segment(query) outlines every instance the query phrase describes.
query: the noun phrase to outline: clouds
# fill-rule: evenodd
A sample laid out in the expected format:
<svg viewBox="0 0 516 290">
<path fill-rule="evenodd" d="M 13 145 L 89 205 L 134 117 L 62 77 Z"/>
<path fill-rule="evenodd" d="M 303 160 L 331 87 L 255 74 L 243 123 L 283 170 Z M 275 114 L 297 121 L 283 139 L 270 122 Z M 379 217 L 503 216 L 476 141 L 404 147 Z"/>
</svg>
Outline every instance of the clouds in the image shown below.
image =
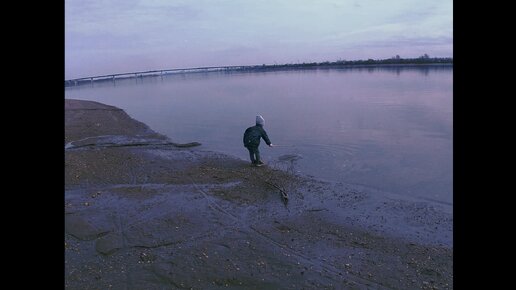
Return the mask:
<svg viewBox="0 0 516 290">
<path fill-rule="evenodd" d="M 343 1 L 329 0 L 240 1 L 234 0 L 204 0 L 190 1 L 168 0 L 124 0 L 100 1 L 65 0 L 65 77 L 70 78 L 91 75 L 148 69 L 217 65 L 262 64 L 261 63 L 334 60 L 336 55 L 344 59 L 364 58 L 356 53 L 362 46 L 373 53 L 366 58 L 380 58 L 400 54 L 396 49 L 403 50 L 410 54 L 410 46 L 415 47 L 414 54 L 418 54 L 421 47 L 426 45 L 427 53 L 434 56 L 433 48 L 449 57 L 452 52 L 452 2 L 448 0 L 425 1 L 421 0 L 404 0 L 390 1 L 368 0 Z M 375 44 L 385 50 L 374 49 Z M 419 55 L 401 55 L 408 57 Z"/>
</svg>

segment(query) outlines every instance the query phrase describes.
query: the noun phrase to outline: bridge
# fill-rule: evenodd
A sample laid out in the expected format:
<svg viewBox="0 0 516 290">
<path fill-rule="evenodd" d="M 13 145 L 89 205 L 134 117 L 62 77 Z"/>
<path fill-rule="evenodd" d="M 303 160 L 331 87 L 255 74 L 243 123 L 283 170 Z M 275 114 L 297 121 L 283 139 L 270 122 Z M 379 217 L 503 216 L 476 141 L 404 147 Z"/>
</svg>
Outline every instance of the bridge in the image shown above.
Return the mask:
<svg viewBox="0 0 516 290">
<path fill-rule="evenodd" d="M 65 80 L 65 87 L 70 86 L 75 86 L 89 83 L 93 84 L 93 82 L 98 81 L 114 81 L 118 79 L 141 78 L 151 76 L 162 76 L 170 74 L 186 73 L 203 72 L 222 71 L 239 70 L 244 70 L 256 68 L 261 66 L 218 66 L 213 67 L 207 67 L 185 68 L 158 70 L 143 71 L 137 72 L 123 73 L 104 75 L 87 77 Z"/>
</svg>

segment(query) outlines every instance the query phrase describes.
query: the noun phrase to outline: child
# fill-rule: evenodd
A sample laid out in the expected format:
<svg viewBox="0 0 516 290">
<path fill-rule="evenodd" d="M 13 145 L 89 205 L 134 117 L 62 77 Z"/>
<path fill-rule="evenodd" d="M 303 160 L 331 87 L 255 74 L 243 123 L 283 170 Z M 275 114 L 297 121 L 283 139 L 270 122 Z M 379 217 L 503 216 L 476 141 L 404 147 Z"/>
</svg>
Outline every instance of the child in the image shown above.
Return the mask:
<svg viewBox="0 0 516 290">
<path fill-rule="evenodd" d="M 256 166 L 261 166 L 265 164 L 260 160 L 260 153 L 258 148 L 260 143 L 260 138 L 263 138 L 266 143 L 269 147 L 275 146 L 271 142 L 266 132 L 263 128 L 264 120 L 262 116 L 258 115 L 256 118 L 256 125 L 252 127 L 246 128 L 243 138 L 244 145 L 249 151 L 250 157 L 252 164 Z"/>
</svg>

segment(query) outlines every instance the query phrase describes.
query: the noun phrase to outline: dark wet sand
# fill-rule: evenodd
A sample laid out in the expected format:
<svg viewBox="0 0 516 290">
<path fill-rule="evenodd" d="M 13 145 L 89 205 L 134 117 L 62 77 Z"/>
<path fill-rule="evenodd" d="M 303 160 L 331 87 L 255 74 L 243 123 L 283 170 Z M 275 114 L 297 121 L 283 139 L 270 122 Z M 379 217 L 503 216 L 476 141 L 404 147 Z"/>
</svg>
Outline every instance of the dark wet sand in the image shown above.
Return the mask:
<svg viewBox="0 0 516 290">
<path fill-rule="evenodd" d="M 203 146 L 183 148 L 130 117 L 118 108 L 88 101 L 66 100 L 65 107 L 65 280 L 67 289 L 357 289 L 452 289 L 453 273 L 452 214 L 449 206 L 415 200 L 411 201 L 367 188 L 338 183 L 328 183 L 267 167 L 254 168 L 245 161 L 222 154 L 203 150 Z M 281 197 L 282 190 L 289 198 L 286 206 Z"/>
</svg>

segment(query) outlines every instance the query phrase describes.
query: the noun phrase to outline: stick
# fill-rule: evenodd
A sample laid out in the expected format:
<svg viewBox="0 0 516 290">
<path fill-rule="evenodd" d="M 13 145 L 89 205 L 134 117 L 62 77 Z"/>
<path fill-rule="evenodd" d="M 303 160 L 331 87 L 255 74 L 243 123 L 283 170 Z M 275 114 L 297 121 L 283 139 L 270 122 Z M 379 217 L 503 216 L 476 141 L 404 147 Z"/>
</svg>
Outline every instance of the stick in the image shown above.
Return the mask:
<svg viewBox="0 0 516 290">
<path fill-rule="evenodd" d="M 288 194 L 281 188 L 277 185 L 266 180 L 264 180 L 264 182 L 271 186 L 272 186 L 279 190 L 281 194 L 281 197 L 284 203 L 285 207 L 287 206 L 288 200 Z"/>
</svg>

